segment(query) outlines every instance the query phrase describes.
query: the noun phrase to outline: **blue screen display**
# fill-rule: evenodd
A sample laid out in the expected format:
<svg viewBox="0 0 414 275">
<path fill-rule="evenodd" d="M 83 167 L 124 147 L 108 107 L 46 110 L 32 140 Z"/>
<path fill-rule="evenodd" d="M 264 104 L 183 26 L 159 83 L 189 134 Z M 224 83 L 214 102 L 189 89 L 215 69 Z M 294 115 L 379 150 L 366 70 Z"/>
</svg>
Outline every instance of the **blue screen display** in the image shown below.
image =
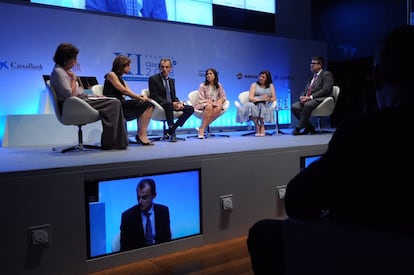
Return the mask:
<svg viewBox="0 0 414 275">
<path fill-rule="evenodd" d="M 154 180 L 156 184 L 156 196 L 152 202 L 168 206 L 170 214 L 170 225 L 172 240 L 174 240 L 197 235 L 202 233 L 201 222 L 200 181 L 200 170 L 190 170 L 185 171 L 162 174 L 147 175 L 138 177 L 133 177 L 94 181 L 86 182 L 86 190 L 96 189 L 93 191 L 87 191 L 88 196 L 87 207 L 88 213 L 87 218 L 89 242 L 88 257 L 93 258 L 119 252 L 119 244 L 115 243 L 119 241 L 121 218 L 123 212 L 138 203 L 136 191 L 137 185 L 140 180 L 146 178 L 150 178 Z M 96 187 L 91 188 L 92 184 Z"/>
<path fill-rule="evenodd" d="M 317 160 L 322 156 L 320 155 L 314 155 L 310 156 L 304 156 L 300 157 L 300 169 L 302 170 L 306 168 L 313 162 Z"/>
<path fill-rule="evenodd" d="M 209 26 L 213 26 L 213 4 L 237 8 L 243 10 L 248 10 L 267 13 L 271 14 L 275 14 L 275 9 L 276 2 L 267 0 L 263 1 L 251 0 L 234 0 L 230 1 L 214 0 L 136 0 L 134 4 L 126 3 L 121 4 L 122 2 L 118 0 L 84 0 L 80 1 L 56 0 L 31 0 L 32 3 L 76 9 L 101 12 L 113 14 L 151 18 L 153 19 Z"/>
</svg>

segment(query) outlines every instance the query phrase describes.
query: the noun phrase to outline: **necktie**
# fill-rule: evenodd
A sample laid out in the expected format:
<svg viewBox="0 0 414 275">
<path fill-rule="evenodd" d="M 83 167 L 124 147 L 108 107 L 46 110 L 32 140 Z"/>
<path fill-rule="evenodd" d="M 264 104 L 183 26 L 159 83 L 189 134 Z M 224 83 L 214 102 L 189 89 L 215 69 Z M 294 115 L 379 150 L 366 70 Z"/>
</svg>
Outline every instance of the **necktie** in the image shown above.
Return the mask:
<svg viewBox="0 0 414 275">
<path fill-rule="evenodd" d="M 126 0 L 126 11 L 127 15 L 135 16 L 139 16 L 139 10 L 141 9 L 139 4 L 140 3 L 136 1 L 138 0 Z"/>
<path fill-rule="evenodd" d="M 152 231 L 151 218 L 150 220 L 151 213 L 147 212 L 144 212 L 144 214 L 146 217 L 147 218 L 146 223 L 145 233 L 146 241 L 147 244 L 153 244 L 153 238 Z"/>
<path fill-rule="evenodd" d="M 164 79 L 166 92 L 166 97 L 167 101 L 172 102 L 172 99 L 170 89 L 169 83 L 168 79 Z"/>
<path fill-rule="evenodd" d="M 310 96 L 311 95 L 311 91 L 314 84 L 317 78 L 317 74 L 314 74 L 314 76 L 310 83 L 307 91 L 306 96 Z"/>
</svg>

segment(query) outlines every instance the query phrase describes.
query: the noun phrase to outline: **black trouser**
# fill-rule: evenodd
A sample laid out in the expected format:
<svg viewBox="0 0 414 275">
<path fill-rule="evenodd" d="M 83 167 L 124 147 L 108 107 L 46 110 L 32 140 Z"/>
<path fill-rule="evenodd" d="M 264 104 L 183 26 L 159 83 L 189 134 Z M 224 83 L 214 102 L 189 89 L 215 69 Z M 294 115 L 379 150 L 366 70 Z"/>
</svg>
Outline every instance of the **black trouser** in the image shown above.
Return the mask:
<svg viewBox="0 0 414 275">
<path fill-rule="evenodd" d="M 182 127 L 188 118 L 192 115 L 194 111 L 193 107 L 188 105 L 184 105 L 184 110 L 180 110 L 184 113 L 179 117 L 175 123 L 174 122 L 173 105 L 170 101 L 165 103 L 161 104 L 165 111 L 166 118 L 168 126 L 171 131 L 175 131 L 178 127 Z"/>
</svg>

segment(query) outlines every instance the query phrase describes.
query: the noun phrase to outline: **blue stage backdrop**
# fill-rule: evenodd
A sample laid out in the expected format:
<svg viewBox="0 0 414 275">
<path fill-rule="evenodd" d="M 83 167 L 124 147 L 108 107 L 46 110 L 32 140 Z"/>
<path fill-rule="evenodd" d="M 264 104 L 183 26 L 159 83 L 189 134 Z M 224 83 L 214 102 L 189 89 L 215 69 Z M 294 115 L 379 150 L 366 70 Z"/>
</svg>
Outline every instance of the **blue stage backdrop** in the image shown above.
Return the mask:
<svg viewBox="0 0 414 275">
<path fill-rule="evenodd" d="M 185 101 L 189 92 L 197 88 L 204 78 L 206 68 L 213 67 L 218 70 L 220 81 L 223 85 L 231 104 L 230 110 L 211 125 L 215 127 L 227 127 L 244 126 L 236 122 L 236 109 L 234 102 L 241 91 L 248 90 L 251 83 L 257 80 L 258 73 L 265 69 L 270 70 L 276 87 L 276 93 L 280 103 L 289 106 L 292 97 L 296 97 L 302 91 L 309 73 L 309 60 L 314 55 L 326 56 L 326 42 L 283 38 L 277 36 L 259 33 L 231 31 L 209 27 L 136 18 L 96 14 L 70 9 L 53 9 L 42 6 L 32 6 L 9 3 L 0 3 L 0 14 L 2 21 L 0 32 L 3 38 L 0 44 L 0 86 L 2 90 L 2 99 L 0 103 L 0 139 L 4 138 L 5 116 L 13 114 L 41 114 L 53 112 L 49 102 L 42 75 L 50 73 L 54 65 L 53 56 L 57 45 L 65 41 L 75 44 L 81 50 L 78 59 L 79 64 L 73 69 L 80 76 L 96 76 L 99 83 L 103 83 L 103 77 L 111 68 L 114 57 L 119 54 L 126 54 L 132 59 L 131 74 L 124 78 L 130 87 L 138 93 L 147 86 L 148 77 L 158 72 L 158 63 L 161 57 L 170 57 L 174 64 L 172 75 L 176 80 L 176 86 L 179 98 Z M 279 111 L 279 123 L 290 124 L 291 120 L 290 110 Z M 194 128 L 200 125 L 199 119 L 192 117 L 183 128 Z M 150 129 L 161 129 L 161 122 L 151 122 Z M 136 129 L 136 124 L 133 120 L 128 126 L 129 131 Z"/>
</svg>

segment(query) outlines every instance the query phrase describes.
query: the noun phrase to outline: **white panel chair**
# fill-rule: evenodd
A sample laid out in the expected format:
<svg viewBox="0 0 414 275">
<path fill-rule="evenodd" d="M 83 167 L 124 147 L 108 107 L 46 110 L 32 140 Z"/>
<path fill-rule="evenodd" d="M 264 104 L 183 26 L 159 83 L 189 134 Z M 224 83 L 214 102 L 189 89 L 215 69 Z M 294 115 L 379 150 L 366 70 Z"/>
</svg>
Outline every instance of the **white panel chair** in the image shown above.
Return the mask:
<svg viewBox="0 0 414 275">
<path fill-rule="evenodd" d="M 165 139 L 167 132 L 167 123 L 164 109 L 159 104 L 159 103 L 152 99 L 151 100 L 151 101 L 154 106 L 153 114 L 152 115 L 151 119 L 158 121 L 161 121 L 163 124 L 163 136 L 161 137 L 150 138 L 150 140 L 154 141 L 158 141 L 165 140 Z M 146 88 L 141 91 L 141 94 L 146 96 L 150 98 L 150 93 L 148 88 Z M 174 119 L 175 119 L 179 117 L 184 113 L 182 111 L 174 111 Z M 185 140 L 185 138 L 181 138 L 177 137 L 178 140 Z"/>
<path fill-rule="evenodd" d="M 199 98 L 198 90 L 192 90 L 188 95 L 188 97 L 187 104 L 190 105 L 194 107 L 198 102 Z M 229 135 L 221 134 L 212 134 L 210 130 L 210 125 L 208 125 L 206 131 L 205 137 L 207 138 L 212 137 L 230 137 Z M 223 109 L 220 114 L 219 117 L 223 115 L 228 109 L 230 105 L 230 101 L 226 100 L 223 105 Z M 194 108 L 194 112 L 193 115 L 202 120 L 203 118 L 203 111 Z M 190 137 L 198 137 L 198 135 L 193 135 L 195 136 L 187 136 Z"/>
<path fill-rule="evenodd" d="M 82 126 L 91 123 L 95 122 L 101 119 L 99 112 L 83 100 L 77 97 L 72 97 L 68 98 L 61 104 L 58 102 L 57 95 L 53 88 L 50 84 L 50 79 L 45 81 L 48 92 L 51 98 L 55 114 L 60 123 L 64 125 L 73 125 L 78 127 L 78 144 L 61 150 L 61 153 L 72 151 L 87 151 L 87 149 L 99 149 L 102 147 L 95 145 L 89 145 L 83 144 L 83 137 Z M 53 147 L 53 151 L 57 151 L 57 149 Z"/>
<path fill-rule="evenodd" d="M 242 110 L 244 105 L 248 103 L 249 101 L 249 91 L 242 91 L 238 96 L 238 102 L 237 99 L 234 103 L 237 109 L 238 109 Z M 256 131 L 252 131 L 247 133 L 242 134 L 242 136 L 246 136 L 255 135 Z M 272 104 L 272 108 L 276 108 L 277 104 L 276 99 Z M 274 134 L 270 133 L 267 132 L 264 134 L 268 135 L 272 135 Z"/>
<path fill-rule="evenodd" d="M 100 84 L 95 84 L 97 85 L 93 85 L 92 88 L 91 86 L 92 94 L 97 96 L 101 96 L 103 95 L 103 91 L 104 85 Z"/>
<path fill-rule="evenodd" d="M 337 86 L 333 86 L 332 95 L 332 97 L 328 97 L 313 110 L 311 114 L 311 117 L 316 117 L 317 119 L 317 132 L 322 133 L 326 132 L 331 133 L 331 131 L 326 131 L 322 130 L 321 122 L 321 118 L 324 117 L 328 117 L 328 119 L 333 112 L 335 108 L 339 96 L 340 90 L 341 89 Z"/>
</svg>

